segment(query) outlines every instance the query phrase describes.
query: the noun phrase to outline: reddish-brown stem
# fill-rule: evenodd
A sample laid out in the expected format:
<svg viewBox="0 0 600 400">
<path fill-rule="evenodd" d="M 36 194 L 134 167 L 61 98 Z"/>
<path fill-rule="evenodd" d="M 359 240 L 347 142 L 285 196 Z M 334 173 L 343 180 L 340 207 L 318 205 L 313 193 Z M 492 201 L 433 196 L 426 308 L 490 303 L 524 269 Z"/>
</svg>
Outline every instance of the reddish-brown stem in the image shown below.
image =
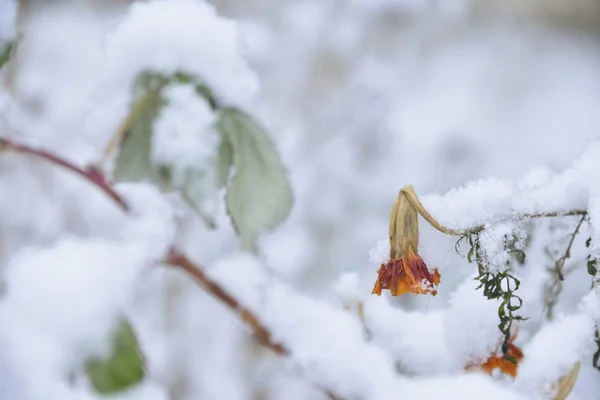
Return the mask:
<svg viewBox="0 0 600 400">
<path fill-rule="evenodd" d="M 288 349 L 273 340 L 271 333 L 260 321 L 256 315 L 237 301 L 235 297 L 208 276 L 203 270 L 198 267 L 183 254 L 172 247 L 166 259 L 166 263 L 180 268 L 189 274 L 204 288 L 215 297 L 223 302 L 243 320 L 251 329 L 258 342 L 279 355 L 286 356 L 291 353 Z M 104 177 L 103 173 L 96 167 L 88 167 L 83 169 L 60 157 L 44 150 L 36 149 L 24 144 L 18 143 L 8 139 L 0 138 L 0 150 L 7 150 L 36 156 L 48 162 L 66 169 L 79 175 L 105 192 L 121 208 L 127 213 L 131 210 L 125 201 L 109 184 Z"/>
<path fill-rule="evenodd" d="M 211 279 L 199 268 L 195 265 L 183 254 L 172 248 L 167 258 L 167 263 L 178 267 L 190 274 L 199 284 L 239 315 L 242 319 L 252 330 L 257 340 L 266 347 L 281 355 L 286 355 L 290 352 L 281 345 L 274 342 L 269 331 L 250 310 L 244 307 L 228 292 L 222 287 Z M 127 213 L 130 209 L 124 199 L 108 184 L 101 171 L 95 167 L 81 168 L 66 160 L 45 150 L 36 149 L 24 144 L 18 143 L 8 139 L 0 138 L 0 149 L 32 155 L 64 168 L 79 175 L 105 192 L 121 208 Z"/>
<path fill-rule="evenodd" d="M 183 254 L 172 248 L 167 258 L 168 263 L 178 267 L 190 274 L 200 285 L 224 303 L 240 317 L 252 330 L 256 338 L 263 346 L 267 347 L 279 355 L 287 355 L 290 353 L 288 349 L 273 340 L 271 333 L 259 320 L 256 315 L 241 304 L 229 293 L 222 287 L 208 276 L 205 272 L 198 268 Z"/>
<path fill-rule="evenodd" d="M 274 340 L 270 331 L 263 325 L 255 314 L 243 305 L 220 285 L 209 277 L 205 272 L 200 269 L 182 253 L 178 252 L 175 248 L 171 248 L 168 256 L 165 262 L 178 267 L 190 274 L 196 281 L 210 293 L 224 303 L 244 321 L 251 329 L 257 341 L 263 346 L 271 350 L 275 353 L 281 356 L 290 356 L 291 351 L 283 345 Z M 317 385 L 318 388 L 328 397 L 332 400 L 342 400 L 342 398 L 327 389 Z"/>
<path fill-rule="evenodd" d="M 125 211 L 129 211 L 129 207 L 125 201 L 107 182 L 103 174 L 99 169 L 92 167 L 82 168 L 56 155 L 44 150 L 34 148 L 27 145 L 4 138 L 0 138 L 0 150 L 6 150 L 26 154 L 43 159 L 48 162 L 66 169 L 82 177 L 103 191 L 121 208 Z"/>
</svg>

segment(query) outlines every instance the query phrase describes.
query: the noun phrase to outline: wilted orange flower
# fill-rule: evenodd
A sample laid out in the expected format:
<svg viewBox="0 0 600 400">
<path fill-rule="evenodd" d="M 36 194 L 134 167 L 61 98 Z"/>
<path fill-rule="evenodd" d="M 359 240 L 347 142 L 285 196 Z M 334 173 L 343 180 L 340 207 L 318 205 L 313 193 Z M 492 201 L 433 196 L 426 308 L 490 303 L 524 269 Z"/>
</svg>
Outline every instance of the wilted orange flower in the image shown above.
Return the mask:
<svg viewBox="0 0 600 400">
<path fill-rule="evenodd" d="M 372 294 L 381 295 L 382 290 L 386 289 L 391 291 L 392 296 L 398 296 L 408 292 L 415 294 L 429 294 L 437 295 L 437 286 L 440 281 L 440 274 L 436 268 L 431 274 L 422 258 L 409 247 L 407 257 L 400 259 L 391 259 L 386 265 L 382 264 L 378 272 L 378 277 L 373 290 Z"/>
<path fill-rule="evenodd" d="M 471 365 L 466 368 L 468 370 L 477 370 L 481 369 L 491 375 L 495 369 L 499 369 L 503 373 L 515 377 L 517 372 L 519 362 L 523 359 L 523 353 L 514 343 L 518 334 L 518 326 L 517 328 L 517 332 L 512 336 L 507 344 L 508 346 L 505 354 L 499 351 L 489 357 L 484 364 Z"/>
<path fill-rule="evenodd" d="M 385 264 L 381 264 L 372 294 L 381 295 L 382 290 L 388 289 L 394 297 L 409 292 L 416 294 L 437 294 L 437 286 L 440 281 L 440 275 L 437 268 L 431 273 L 417 251 L 419 238 L 417 210 L 413 207 L 403 188 L 399 193 L 391 212 L 389 228 L 390 252 L 390 260 Z"/>
<path fill-rule="evenodd" d="M 517 336 L 513 336 L 508 343 L 508 348 L 506 354 L 495 354 L 489 357 L 485 363 L 480 367 L 490 375 L 497 367 L 503 373 L 515 377 L 517 372 L 518 364 L 523 358 L 523 352 L 515 345 L 513 343 Z"/>
</svg>

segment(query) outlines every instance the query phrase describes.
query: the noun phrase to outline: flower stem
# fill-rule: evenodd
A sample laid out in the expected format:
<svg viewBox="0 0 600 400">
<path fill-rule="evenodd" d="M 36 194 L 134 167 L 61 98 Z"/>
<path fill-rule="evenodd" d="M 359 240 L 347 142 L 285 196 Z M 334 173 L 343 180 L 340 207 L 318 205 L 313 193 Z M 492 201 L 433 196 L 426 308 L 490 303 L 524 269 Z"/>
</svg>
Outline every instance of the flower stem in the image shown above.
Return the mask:
<svg viewBox="0 0 600 400">
<path fill-rule="evenodd" d="M 228 306 L 232 310 L 251 328 L 257 340 L 264 346 L 270 349 L 277 354 L 282 355 L 289 355 L 290 351 L 282 345 L 274 341 L 270 332 L 258 319 L 250 310 L 241 304 L 229 293 L 217 283 L 207 276 L 207 274 L 197 267 L 183 254 L 172 248 L 166 260 L 170 264 L 178 267 L 190 274 L 199 284 Z"/>
<path fill-rule="evenodd" d="M 412 186 L 406 186 L 400 190 L 400 194 L 404 193 L 413 207 L 415 208 L 420 215 L 436 229 L 441 232 L 450 235 L 463 236 L 480 232 L 485 229 L 485 225 L 474 226 L 476 227 L 460 230 L 456 230 L 442 226 L 425 208 L 420 201 Z M 519 219 L 528 219 L 552 217 L 580 215 L 584 218 L 587 214 L 587 210 L 576 209 L 562 212 L 545 212 L 529 214 L 527 213 L 515 215 Z"/>
</svg>

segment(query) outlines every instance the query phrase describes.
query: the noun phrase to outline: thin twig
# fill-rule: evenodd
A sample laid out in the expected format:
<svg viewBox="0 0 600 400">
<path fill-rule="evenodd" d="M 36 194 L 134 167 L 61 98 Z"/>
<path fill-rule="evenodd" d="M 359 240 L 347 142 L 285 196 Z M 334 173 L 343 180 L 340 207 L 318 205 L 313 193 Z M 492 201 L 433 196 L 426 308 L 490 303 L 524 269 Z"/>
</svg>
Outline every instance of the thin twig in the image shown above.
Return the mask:
<svg viewBox="0 0 600 400">
<path fill-rule="evenodd" d="M 583 215 L 576 227 L 576 228 L 571 236 L 571 238 L 563 256 L 557 260 L 555 266 L 555 270 L 557 275 L 560 280 L 564 280 L 563 268 L 566 260 L 570 257 L 571 253 L 571 249 L 574 242 L 576 236 L 579 232 L 581 226 L 586 218 L 587 215 Z"/>
<path fill-rule="evenodd" d="M 270 332 L 259 320 L 255 314 L 241 304 L 229 293 L 200 269 L 195 266 L 186 256 L 172 248 L 167 258 L 167 262 L 172 265 L 180 268 L 188 273 L 204 288 L 224 303 L 238 315 L 252 330 L 257 340 L 264 346 L 270 349 L 277 354 L 282 355 L 289 355 L 290 351 L 282 345 L 274 341 Z"/>
<path fill-rule="evenodd" d="M 362 301 L 357 304 L 357 313 L 362 325 L 364 334 L 367 341 L 371 341 L 373 336 L 373 335 L 370 329 L 367 324 L 365 317 L 364 307 L 364 303 Z"/>
<path fill-rule="evenodd" d="M 526 213 L 516 214 L 511 217 L 515 218 L 519 220 L 542 218 L 558 217 L 567 216 L 582 216 L 584 219 L 588 214 L 586 210 L 578 209 L 565 211 L 557 212 L 543 212 L 531 214 Z M 443 232 L 452 235 L 458 235 L 462 236 L 470 234 L 478 233 L 486 229 L 486 225 L 480 225 L 475 227 L 462 230 L 455 230 L 451 233 L 447 232 Z"/>
<path fill-rule="evenodd" d="M 20 143 L 4 138 L 0 138 L 0 150 L 12 151 L 29 155 L 40 158 L 50 163 L 66 169 L 82 177 L 106 193 L 121 208 L 125 211 L 130 210 L 124 199 L 107 183 L 101 171 L 93 167 L 86 168 L 82 168 L 56 155 L 44 150 L 36 149 L 25 144 Z"/>
<path fill-rule="evenodd" d="M 551 302 L 554 295 L 555 289 L 558 284 L 565 279 L 565 275 L 563 270 L 565 262 L 571 255 L 571 251 L 575 238 L 579 232 L 582 225 L 587 216 L 587 211 L 579 221 L 575 229 L 571 235 L 570 240 L 562 257 L 561 257 L 555 262 L 555 266 L 554 270 L 555 274 L 553 281 L 547 293 L 544 306 L 541 313 L 540 320 Z"/>
</svg>

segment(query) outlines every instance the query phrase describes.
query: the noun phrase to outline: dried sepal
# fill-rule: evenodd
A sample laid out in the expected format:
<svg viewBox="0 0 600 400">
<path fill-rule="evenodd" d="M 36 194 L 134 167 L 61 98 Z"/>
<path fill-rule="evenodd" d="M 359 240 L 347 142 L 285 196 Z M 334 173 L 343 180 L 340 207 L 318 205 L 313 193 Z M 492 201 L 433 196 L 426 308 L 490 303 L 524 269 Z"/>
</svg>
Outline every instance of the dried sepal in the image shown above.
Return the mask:
<svg viewBox="0 0 600 400">
<path fill-rule="evenodd" d="M 419 237 L 418 216 L 417 212 L 408 199 L 404 191 L 401 190 L 398 195 L 390 216 L 390 259 L 406 257 L 410 249 L 417 250 L 419 243 Z"/>
</svg>

